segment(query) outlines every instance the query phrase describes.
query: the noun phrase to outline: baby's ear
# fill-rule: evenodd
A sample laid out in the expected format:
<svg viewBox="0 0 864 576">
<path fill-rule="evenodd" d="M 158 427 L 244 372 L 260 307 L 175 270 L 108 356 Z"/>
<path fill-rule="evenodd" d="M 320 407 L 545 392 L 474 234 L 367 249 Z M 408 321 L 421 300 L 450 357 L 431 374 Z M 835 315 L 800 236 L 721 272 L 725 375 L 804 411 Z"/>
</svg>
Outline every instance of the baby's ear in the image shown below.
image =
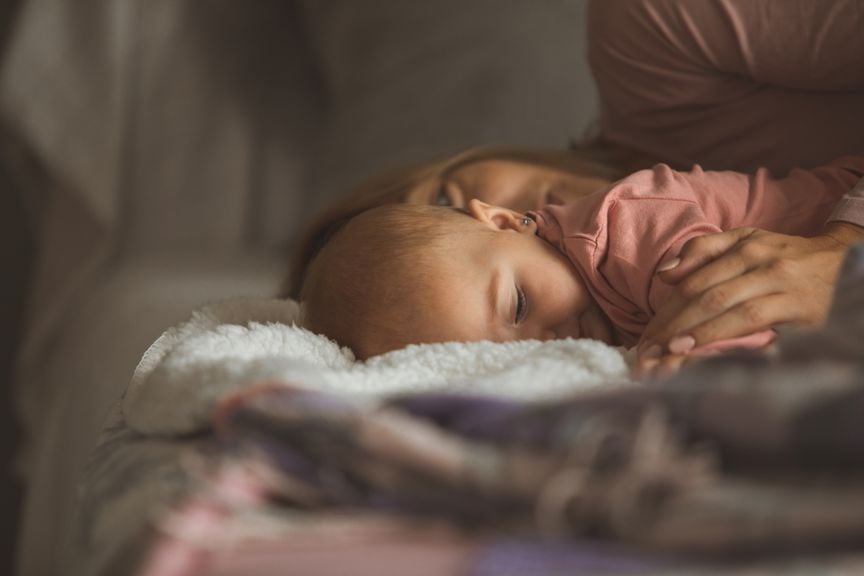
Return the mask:
<svg viewBox="0 0 864 576">
<path fill-rule="evenodd" d="M 468 203 L 467 210 L 476 219 L 485 224 L 490 228 L 497 230 L 520 230 L 522 225 L 523 215 L 507 208 L 491 205 L 476 199 L 471 199 Z"/>
</svg>

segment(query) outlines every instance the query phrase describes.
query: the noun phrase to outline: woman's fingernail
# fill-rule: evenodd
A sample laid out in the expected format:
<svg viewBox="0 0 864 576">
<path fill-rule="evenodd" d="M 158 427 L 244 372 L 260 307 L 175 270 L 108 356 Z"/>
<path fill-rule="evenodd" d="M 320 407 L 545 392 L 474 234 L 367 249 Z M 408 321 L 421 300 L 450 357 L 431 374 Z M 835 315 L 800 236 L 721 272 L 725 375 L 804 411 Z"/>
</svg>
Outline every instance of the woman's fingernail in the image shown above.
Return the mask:
<svg viewBox="0 0 864 576">
<path fill-rule="evenodd" d="M 662 272 L 671 270 L 677 267 L 681 263 L 681 259 L 677 257 L 671 259 L 661 263 L 657 268 L 657 272 Z"/>
<path fill-rule="evenodd" d="M 640 361 L 633 375 L 637 378 L 646 378 L 650 377 L 652 373 L 656 368 L 659 364 L 659 359 L 649 359 Z"/>
<path fill-rule="evenodd" d="M 658 359 L 662 354 L 662 348 L 657 344 L 652 344 L 645 348 L 639 355 L 640 359 Z"/>
<path fill-rule="evenodd" d="M 671 353 L 676 354 L 685 354 L 694 348 L 696 343 L 695 338 L 689 335 L 679 336 L 671 339 L 668 346 Z"/>
</svg>

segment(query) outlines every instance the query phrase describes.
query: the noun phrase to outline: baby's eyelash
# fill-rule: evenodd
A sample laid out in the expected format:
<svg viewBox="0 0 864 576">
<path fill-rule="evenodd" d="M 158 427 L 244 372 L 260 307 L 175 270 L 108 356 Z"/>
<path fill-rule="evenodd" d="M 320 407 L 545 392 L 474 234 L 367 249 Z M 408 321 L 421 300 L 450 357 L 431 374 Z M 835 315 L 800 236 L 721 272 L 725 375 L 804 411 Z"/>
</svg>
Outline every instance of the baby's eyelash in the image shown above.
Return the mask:
<svg viewBox="0 0 864 576">
<path fill-rule="evenodd" d="M 527 309 L 527 299 L 521 287 L 517 286 L 516 288 L 517 292 L 516 312 L 515 317 L 515 322 L 517 325 L 524 321 L 526 315 Z"/>
</svg>

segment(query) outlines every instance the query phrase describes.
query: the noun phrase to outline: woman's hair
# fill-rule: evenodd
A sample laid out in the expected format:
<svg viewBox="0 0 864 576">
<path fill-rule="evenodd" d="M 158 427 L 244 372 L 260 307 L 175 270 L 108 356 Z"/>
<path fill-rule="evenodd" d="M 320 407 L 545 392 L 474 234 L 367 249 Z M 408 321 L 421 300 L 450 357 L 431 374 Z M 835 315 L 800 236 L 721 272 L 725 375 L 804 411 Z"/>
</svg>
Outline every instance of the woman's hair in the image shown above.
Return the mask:
<svg viewBox="0 0 864 576">
<path fill-rule="evenodd" d="M 552 150 L 499 146 L 476 147 L 450 157 L 411 166 L 369 179 L 362 183 L 347 196 L 320 215 L 306 231 L 292 259 L 287 296 L 298 299 L 307 269 L 316 255 L 329 240 L 347 221 L 368 209 L 386 204 L 407 202 L 409 193 L 419 185 L 432 179 L 441 178 L 464 166 L 487 160 L 506 160 L 537 165 L 575 172 L 588 177 L 604 178 L 613 181 L 625 176 L 633 165 L 633 155 L 618 148 L 602 144 L 593 143 L 585 146 L 572 144 L 570 150 Z"/>
</svg>

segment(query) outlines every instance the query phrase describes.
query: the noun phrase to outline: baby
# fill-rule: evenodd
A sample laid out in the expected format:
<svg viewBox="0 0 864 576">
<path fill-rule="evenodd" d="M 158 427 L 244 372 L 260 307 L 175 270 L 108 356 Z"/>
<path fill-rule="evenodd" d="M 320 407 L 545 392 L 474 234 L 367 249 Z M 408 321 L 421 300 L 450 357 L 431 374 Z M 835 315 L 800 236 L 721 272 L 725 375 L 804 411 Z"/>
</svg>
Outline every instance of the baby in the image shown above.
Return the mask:
<svg viewBox="0 0 864 576">
<path fill-rule="evenodd" d="M 605 190 L 589 193 L 566 205 L 550 206 L 528 215 L 471 200 L 466 210 L 418 205 L 388 205 L 372 209 L 348 221 L 321 250 L 310 267 L 300 296 L 306 306 L 307 326 L 351 348 L 359 358 L 366 358 L 414 343 L 458 341 L 576 338 L 591 338 L 615 345 L 634 346 L 654 313 L 672 290 L 654 276 L 660 264 L 672 260 L 686 241 L 700 235 L 747 226 L 802 236 L 817 235 L 839 200 L 864 174 L 864 157 L 848 157 L 812 171 L 796 170 L 783 179 L 774 179 L 764 170 L 751 175 L 728 172 L 677 172 L 662 164 L 634 174 Z M 765 345 L 774 337 L 771 331 L 714 344 L 715 349 Z"/>
</svg>

